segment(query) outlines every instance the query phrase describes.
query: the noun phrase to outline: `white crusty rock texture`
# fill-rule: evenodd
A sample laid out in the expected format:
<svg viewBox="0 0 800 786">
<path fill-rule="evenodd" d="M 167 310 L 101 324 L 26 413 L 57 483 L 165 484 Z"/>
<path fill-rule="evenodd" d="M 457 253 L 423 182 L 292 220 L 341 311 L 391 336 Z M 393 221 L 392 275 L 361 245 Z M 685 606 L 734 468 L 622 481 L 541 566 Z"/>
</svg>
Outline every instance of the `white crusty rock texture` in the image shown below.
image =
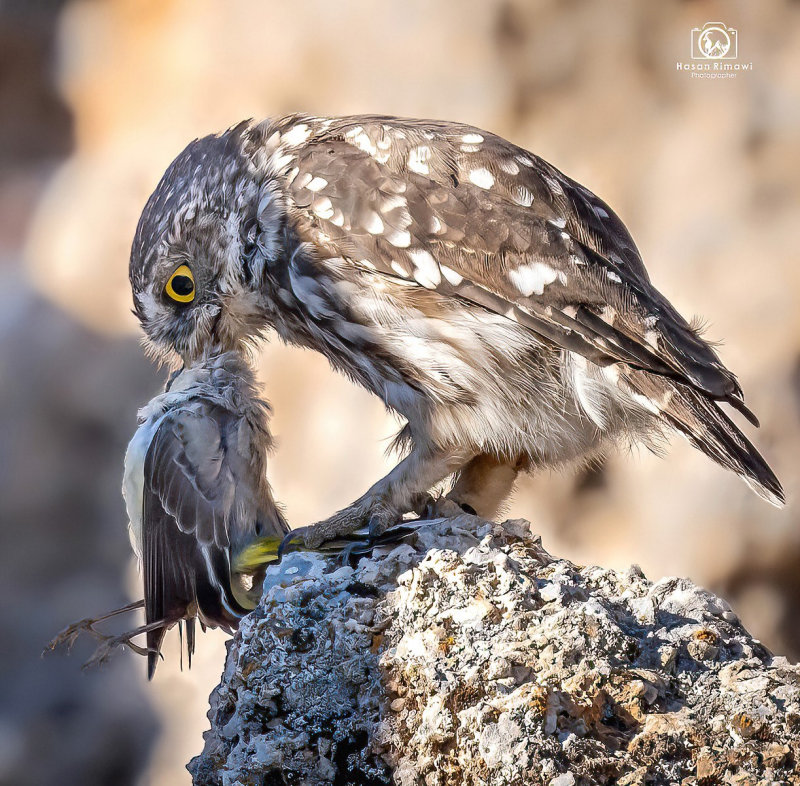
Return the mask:
<svg viewBox="0 0 800 786">
<path fill-rule="evenodd" d="M 462 784 L 578 786 L 582 784 L 800 784 L 800 668 L 771 654 L 745 631 L 725 601 L 681 578 L 649 582 L 636 567 L 622 573 L 551 557 L 522 519 L 499 525 L 466 515 L 429 523 L 400 545 L 383 547 L 351 568 L 317 556 L 293 554 L 269 572 L 261 605 L 245 619 L 231 643 L 222 680 L 212 695 L 204 751 L 188 765 L 196 783 L 205 786 L 276 786 L 280 784 L 439 786 Z"/>
</svg>

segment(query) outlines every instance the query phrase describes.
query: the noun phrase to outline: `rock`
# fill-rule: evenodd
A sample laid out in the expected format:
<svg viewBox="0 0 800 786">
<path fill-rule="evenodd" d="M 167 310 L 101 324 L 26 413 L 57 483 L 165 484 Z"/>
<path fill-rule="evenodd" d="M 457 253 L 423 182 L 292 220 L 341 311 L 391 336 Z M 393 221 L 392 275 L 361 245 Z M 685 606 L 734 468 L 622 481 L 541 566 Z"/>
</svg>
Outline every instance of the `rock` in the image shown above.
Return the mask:
<svg viewBox="0 0 800 786">
<path fill-rule="evenodd" d="M 270 569 L 261 605 L 245 619 L 231 644 L 221 683 L 212 695 L 204 751 L 188 765 L 196 784 L 384 784 L 442 786 L 453 784 L 544 784 L 560 786 L 613 783 L 793 783 L 800 754 L 800 668 L 770 654 L 742 628 L 723 600 L 681 578 L 649 582 L 638 569 L 622 573 L 595 567 L 580 567 L 549 555 L 524 521 L 503 527 L 466 515 L 429 523 L 402 545 L 381 548 L 354 567 L 332 564 L 317 556 L 292 555 L 281 567 Z"/>
</svg>

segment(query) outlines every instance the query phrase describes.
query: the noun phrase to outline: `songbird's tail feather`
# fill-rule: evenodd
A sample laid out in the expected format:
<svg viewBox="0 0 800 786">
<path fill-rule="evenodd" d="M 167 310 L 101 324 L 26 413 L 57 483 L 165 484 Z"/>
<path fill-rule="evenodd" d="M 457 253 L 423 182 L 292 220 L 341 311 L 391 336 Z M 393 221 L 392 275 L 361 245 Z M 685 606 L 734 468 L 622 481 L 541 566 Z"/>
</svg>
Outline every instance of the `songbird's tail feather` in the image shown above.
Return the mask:
<svg viewBox="0 0 800 786">
<path fill-rule="evenodd" d="M 159 658 L 161 657 L 161 649 L 167 630 L 166 625 L 146 632 L 147 660 L 147 674 L 148 680 L 152 680 L 155 673 Z"/>
</svg>

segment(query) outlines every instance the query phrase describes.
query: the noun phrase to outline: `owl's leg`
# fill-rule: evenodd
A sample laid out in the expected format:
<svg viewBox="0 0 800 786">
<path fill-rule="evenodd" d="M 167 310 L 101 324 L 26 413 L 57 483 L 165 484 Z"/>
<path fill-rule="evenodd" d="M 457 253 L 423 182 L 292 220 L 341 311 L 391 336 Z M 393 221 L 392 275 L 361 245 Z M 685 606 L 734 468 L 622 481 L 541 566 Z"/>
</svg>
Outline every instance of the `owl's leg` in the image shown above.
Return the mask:
<svg viewBox="0 0 800 786">
<path fill-rule="evenodd" d="M 447 498 L 464 509 L 473 511 L 483 518 L 492 519 L 500 512 L 511 493 L 519 472 L 525 468 L 524 462 L 507 462 L 488 454 L 480 454 L 471 460 L 458 474 L 452 490 L 447 494 Z"/>
<path fill-rule="evenodd" d="M 315 548 L 324 542 L 350 533 L 368 524 L 371 536 L 380 535 L 389 527 L 398 522 L 404 514 L 415 510 L 423 494 L 470 461 L 471 455 L 448 453 L 433 450 L 426 446 L 415 446 L 408 455 L 387 475 L 370 488 L 364 495 L 349 506 L 325 520 L 311 526 L 292 531 L 286 537 L 281 547 L 282 552 L 291 544 L 303 543 L 307 548 Z"/>
</svg>

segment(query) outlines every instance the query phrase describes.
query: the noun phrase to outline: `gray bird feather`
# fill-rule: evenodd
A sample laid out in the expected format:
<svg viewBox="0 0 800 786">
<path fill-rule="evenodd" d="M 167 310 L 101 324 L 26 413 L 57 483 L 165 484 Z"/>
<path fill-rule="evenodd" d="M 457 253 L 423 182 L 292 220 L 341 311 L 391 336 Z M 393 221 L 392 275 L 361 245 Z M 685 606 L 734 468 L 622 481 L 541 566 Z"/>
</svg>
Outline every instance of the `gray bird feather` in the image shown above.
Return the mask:
<svg viewBox="0 0 800 786">
<path fill-rule="evenodd" d="M 235 628 L 239 618 L 254 606 L 245 593 L 244 577 L 234 569 L 237 555 L 258 540 L 273 537 L 279 541 L 289 529 L 274 501 L 266 476 L 266 458 L 272 443 L 267 421 L 268 407 L 255 393 L 253 374 L 247 362 L 236 353 L 227 353 L 190 366 L 177 375 L 166 392 L 156 397 L 140 413 L 140 425 L 126 456 L 124 488 L 134 549 L 142 561 L 146 624 L 163 621 L 163 626 L 147 632 L 149 673 L 152 677 L 165 632 L 177 622 L 186 621 L 188 656 L 193 653 L 195 618 L 204 626 Z"/>
</svg>

